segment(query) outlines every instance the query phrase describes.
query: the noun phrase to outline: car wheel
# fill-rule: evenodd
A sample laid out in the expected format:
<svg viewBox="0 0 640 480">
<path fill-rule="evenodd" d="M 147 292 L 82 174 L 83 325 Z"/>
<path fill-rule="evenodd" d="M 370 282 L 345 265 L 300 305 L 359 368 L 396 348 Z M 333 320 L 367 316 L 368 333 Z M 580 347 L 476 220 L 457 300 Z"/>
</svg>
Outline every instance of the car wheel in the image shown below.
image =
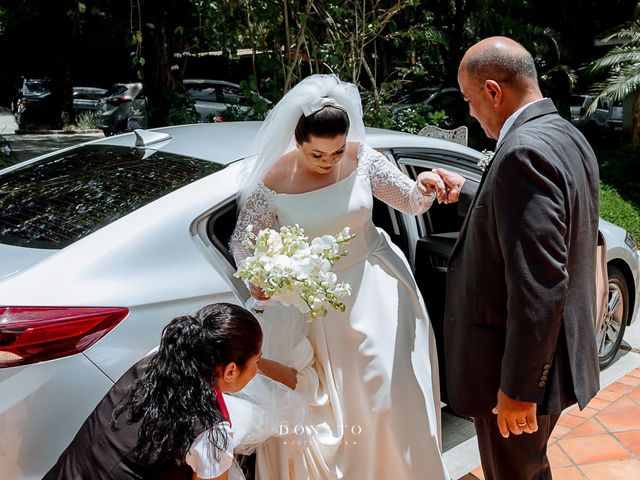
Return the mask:
<svg viewBox="0 0 640 480">
<path fill-rule="evenodd" d="M 600 368 L 604 369 L 612 363 L 619 349 L 622 342 L 628 319 L 629 314 L 628 309 L 629 302 L 628 289 L 624 276 L 620 270 L 613 266 L 608 266 L 609 291 L 607 305 L 601 327 L 596 336 L 596 343 Z"/>
</svg>

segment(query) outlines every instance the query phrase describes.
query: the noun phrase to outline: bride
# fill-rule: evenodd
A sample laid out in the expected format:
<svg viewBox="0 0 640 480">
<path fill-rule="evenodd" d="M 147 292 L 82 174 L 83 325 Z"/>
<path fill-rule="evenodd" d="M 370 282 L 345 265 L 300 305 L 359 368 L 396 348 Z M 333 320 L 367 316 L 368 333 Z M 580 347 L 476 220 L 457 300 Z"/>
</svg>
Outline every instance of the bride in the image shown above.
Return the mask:
<svg viewBox="0 0 640 480">
<path fill-rule="evenodd" d="M 400 249 L 372 221 L 373 196 L 404 213 L 419 214 L 431 207 L 437 189 L 444 188 L 441 180 L 435 173 L 423 172 L 415 183 L 378 152 L 364 144 L 364 129 L 360 96 L 355 86 L 328 75 L 314 75 L 297 84 L 271 111 L 257 136 L 258 156 L 246 168 L 241 183 L 239 219 L 229 246 L 237 262 L 251 254 L 242 244 L 248 224 L 257 230 L 299 224 L 310 238 L 325 234 L 335 234 L 348 226 L 356 237 L 347 245 L 349 253 L 332 267 L 339 280 L 349 282 L 353 292 L 346 300 L 346 312 L 330 311 L 326 317 L 309 322 L 296 310 L 268 300 L 261 290 L 250 284 L 251 297 L 262 302 L 260 319 L 265 331 L 263 356 L 289 365 L 298 371 L 296 390 L 308 405 L 303 426 L 287 426 L 283 436 L 272 438 L 257 449 L 256 474 L 260 480 L 304 479 L 448 479 L 441 455 L 438 371 L 435 342 L 427 313 L 408 264 Z"/>
</svg>

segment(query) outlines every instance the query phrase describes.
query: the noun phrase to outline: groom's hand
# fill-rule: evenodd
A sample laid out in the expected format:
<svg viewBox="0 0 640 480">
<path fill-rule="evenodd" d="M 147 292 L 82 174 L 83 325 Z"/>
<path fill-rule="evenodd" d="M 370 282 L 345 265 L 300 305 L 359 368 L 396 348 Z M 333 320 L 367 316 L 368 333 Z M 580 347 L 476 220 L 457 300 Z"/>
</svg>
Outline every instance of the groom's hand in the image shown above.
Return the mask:
<svg viewBox="0 0 640 480">
<path fill-rule="evenodd" d="M 524 402 L 512 399 L 500 389 L 498 393 L 498 399 L 497 406 L 493 409 L 493 413 L 497 415 L 497 423 L 501 434 L 504 438 L 508 438 L 511 433 L 518 435 L 525 433 L 535 433 L 538 429 L 536 411 L 537 406 L 536 403 Z"/>
<path fill-rule="evenodd" d="M 446 194 L 443 200 L 438 200 L 445 203 L 454 203 L 458 201 L 461 189 L 466 180 L 462 175 L 440 168 L 436 168 L 431 171 L 440 176 L 446 187 Z"/>
<path fill-rule="evenodd" d="M 426 171 L 419 174 L 417 178 L 417 184 L 418 188 L 423 195 L 429 195 L 435 193 L 438 200 L 440 202 L 444 201 L 446 197 L 446 186 L 442 178 L 438 174 L 431 171 Z"/>
</svg>

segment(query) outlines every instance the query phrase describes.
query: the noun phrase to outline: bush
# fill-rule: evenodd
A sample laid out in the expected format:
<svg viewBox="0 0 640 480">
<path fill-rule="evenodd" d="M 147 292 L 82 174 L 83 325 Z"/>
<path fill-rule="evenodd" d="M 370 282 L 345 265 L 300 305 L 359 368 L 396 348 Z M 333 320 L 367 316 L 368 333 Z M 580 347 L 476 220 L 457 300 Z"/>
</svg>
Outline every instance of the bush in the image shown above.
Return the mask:
<svg viewBox="0 0 640 480">
<path fill-rule="evenodd" d="M 596 152 L 600 169 L 600 178 L 603 183 L 612 187 L 626 200 L 630 201 L 636 209 L 640 209 L 640 145 L 626 144 L 613 149 L 598 149 Z"/>
<path fill-rule="evenodd" d="M 601 217 L 624 228 L 636 238 L 640 240 L 640 145 L 626 144 L 615 148 L 607 148 L 601 147 L 596 150 L 600 170 L 601 188 Z"/>
<path fill-rule="evenodd" d="M 601 183 L 600 194 L 600 216 L 606 220 L 626 229 L 630 233 L 637 239 L 640 239 L 640 208 L 631 202 L 626 200 L 611 186 Z"/>
</svg>

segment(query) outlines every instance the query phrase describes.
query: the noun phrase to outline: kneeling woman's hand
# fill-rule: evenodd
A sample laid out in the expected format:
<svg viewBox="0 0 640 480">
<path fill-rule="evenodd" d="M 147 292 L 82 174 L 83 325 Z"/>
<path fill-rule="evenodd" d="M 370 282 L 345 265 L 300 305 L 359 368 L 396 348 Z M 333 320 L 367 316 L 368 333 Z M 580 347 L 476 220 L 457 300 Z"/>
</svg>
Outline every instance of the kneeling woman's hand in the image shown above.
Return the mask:
<svg viewBox="0 0 640 480">
<path fill-rule="evenodd" d="M 297 370 L 293 368 L 277 362 L 263 358 L 258 361 L 258 368 L 261 373 L 275 381 L 283 384 L 295 391 L 297 384 Z"/>
<path fill-rule="evenodd" d="M 270 297 L 266 295 L 266 294 L 260 287 L 253 285 L 255 284 L 249 283 L 250 288 L 250 292 L 251 296 L 257 300 L 261 301 L 265 301 L 269 299 Z"/>
</svg>

